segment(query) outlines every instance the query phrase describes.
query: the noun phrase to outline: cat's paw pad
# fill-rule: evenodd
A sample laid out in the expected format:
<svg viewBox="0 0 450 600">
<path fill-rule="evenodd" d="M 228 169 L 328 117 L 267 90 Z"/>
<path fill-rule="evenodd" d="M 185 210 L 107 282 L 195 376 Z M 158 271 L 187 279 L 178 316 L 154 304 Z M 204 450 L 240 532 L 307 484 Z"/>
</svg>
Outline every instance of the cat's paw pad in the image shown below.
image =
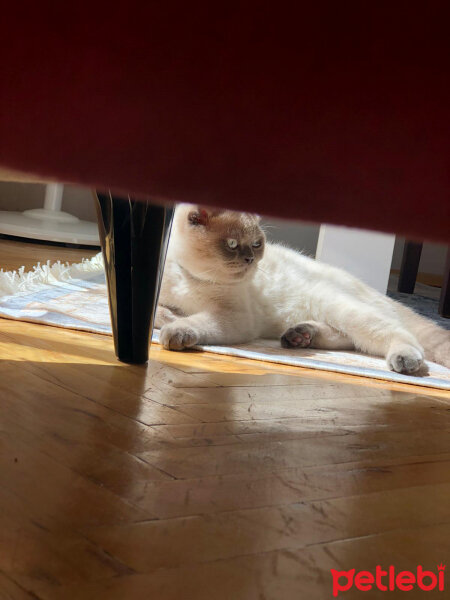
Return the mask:
<svg viewBox="0 0 450 600">
<path fill-rule="evenodd" d="M 404 348 L 395 350 L 388 355 L 387 360 L 389 367 L 394 371 L 399 373 L 410 374 L 416 373 L 421 369 L 424 364 L 423 356 L 420 351 L 412 346 L 408 346 Z"/>
<path fill-rule="evenodd" d="M 290 328 L 281 336 L 281 345 L 285 348 L 305 348 L 310 346 L 314 337 L 317 332 L 317 328 L 313 325 L 309 323 L 302 323 L 292 328 Z"/>
<path fill-rule="evenodd" d="M 172 350 L 182 350 L 196 345 L 199 341 L 199 335 L 193 328 L 174 324 L 169 324 L 162 327 L 160 334 L 160 342 L 165 349 Z"/>
</svg>

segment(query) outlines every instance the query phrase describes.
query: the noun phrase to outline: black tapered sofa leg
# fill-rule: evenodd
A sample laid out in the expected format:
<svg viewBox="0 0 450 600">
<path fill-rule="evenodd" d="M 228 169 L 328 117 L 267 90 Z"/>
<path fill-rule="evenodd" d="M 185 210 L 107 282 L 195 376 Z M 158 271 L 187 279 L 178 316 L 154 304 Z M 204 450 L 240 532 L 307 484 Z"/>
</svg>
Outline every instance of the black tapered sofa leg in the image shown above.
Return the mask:
<svg viewBox="0 0 450 600">
<path fill-rule="evenodd" d="M 173 208 L 155 205 L 148 201 L 134 200 L 129 197 L 119 197 L 108 192 L 96 192 L 96 205 L 100 238 L 105 266 L 115 351 L 119 360 L 126 363 L 141 364 L 148 360 L 149 343 L 152 330 L 173 215 Z"/>
</svg>

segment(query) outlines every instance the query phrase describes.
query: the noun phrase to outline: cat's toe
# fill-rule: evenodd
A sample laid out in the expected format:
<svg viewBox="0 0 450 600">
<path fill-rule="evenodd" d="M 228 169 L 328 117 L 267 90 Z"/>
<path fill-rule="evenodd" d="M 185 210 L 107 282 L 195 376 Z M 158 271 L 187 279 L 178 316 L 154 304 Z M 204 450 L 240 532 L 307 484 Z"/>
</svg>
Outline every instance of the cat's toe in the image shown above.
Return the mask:
<svg viewBox="0 0 450 600">
<path fill-rule="evenodd" d="M 415 347 L 410 347 L 392 352 L 387 358 L 387 362 L 391 369 L 399 373 L 410 374 L 417 373 L 422 367 L 424 363 L 422 354 Z"/>
<path fill-rule="evenodd" d="M 303 323 L 289 329 L 281 336 L 281 345 L 285 348 L 304 348 L 309 347 L 316 332 L 316 328 L 312 325 L 308 323 Z"/>
<path fill-rule="evenodd" d="M 196 331 L 191 328 L 168 325 L 163 327 L 160 334 L 160 342 L 166 350 L 182 350 L 196 345 L 199 341 L 199 337 Z"/>
</svg>

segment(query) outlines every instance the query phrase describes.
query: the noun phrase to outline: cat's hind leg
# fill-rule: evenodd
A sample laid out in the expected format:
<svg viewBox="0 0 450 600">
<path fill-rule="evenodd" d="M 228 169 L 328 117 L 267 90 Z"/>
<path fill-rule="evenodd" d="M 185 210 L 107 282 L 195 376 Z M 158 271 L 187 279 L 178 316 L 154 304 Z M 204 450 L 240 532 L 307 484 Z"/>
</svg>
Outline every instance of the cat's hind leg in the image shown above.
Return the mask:
<svg viewBox="0 0 450 600">
<path fill-rule="evenodd" d="M 281 345 L 285 348 L 308 348 L 306 347 L 321 349 L 350 350 L 354 350 L 354 345 L 350 338 L 325 323 L 314 321 L 306 321 L 287 329 L 281 337 Z"/>
<path fill-rule="evenodd" d="M 326 321 L 331 327 L 335 326 L 352 341 L 357 350 L 371 354 L 386 357 L 389 367 L 397 372 L 410 374 L 418 372 L 422 366 L 424 358 L 423 349 L 414 335 L 403 326 L 396 313 L 391 309 L 389 304 L 381 305 L 380 301 L 375 307 L 371 303 L 338 293 L 317 297 L 316 308 L 326 315 Z"/>
</svg>

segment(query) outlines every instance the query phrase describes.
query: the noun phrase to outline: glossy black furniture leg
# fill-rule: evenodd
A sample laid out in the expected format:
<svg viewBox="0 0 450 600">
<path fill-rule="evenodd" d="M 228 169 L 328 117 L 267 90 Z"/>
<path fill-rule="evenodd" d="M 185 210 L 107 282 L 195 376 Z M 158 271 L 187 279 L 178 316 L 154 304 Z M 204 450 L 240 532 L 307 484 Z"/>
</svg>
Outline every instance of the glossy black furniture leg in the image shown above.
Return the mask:
<svg viewBox="0 0 450 600">
<path fill-rule="evenodd" d="M 398 286 L 398 291 L 405 293 L 412 294 L 414 291 L 420 260 L 423 244 L 406 240 L 404 247 L 400 272 Z"/>
<path fill-rule="evenodd" d="M 446 318 L 450 318 L 450 246 L 447 251 L 446 265 L 444 271 L 443 283 L 441 291 L 439 306 L 439 314 Z"/>
<path fill-rule="evenodd" d="M 136 364 L 145 363 L 148 359 L 149 344 L 158 297 L 173 214 L 173 209 L 152 204 L 148 201 L 136 201 L 128 197 L 113 196 L 109 193 L 96 192 L 96 205 L 100 237 L 107 279 L 110 310 L 116 355 L 121 362 Z"/>
</svg>

